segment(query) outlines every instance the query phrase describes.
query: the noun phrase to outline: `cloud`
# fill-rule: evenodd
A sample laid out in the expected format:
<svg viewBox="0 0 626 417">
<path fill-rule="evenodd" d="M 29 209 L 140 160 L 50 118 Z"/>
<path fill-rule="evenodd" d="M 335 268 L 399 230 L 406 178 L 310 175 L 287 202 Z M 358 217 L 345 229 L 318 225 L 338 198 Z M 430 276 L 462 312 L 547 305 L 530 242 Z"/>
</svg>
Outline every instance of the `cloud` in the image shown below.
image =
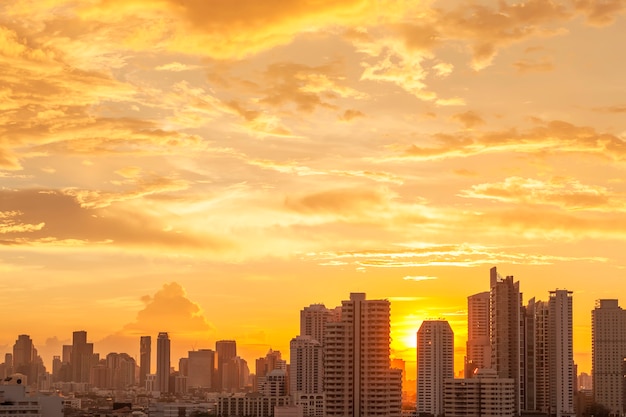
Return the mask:
<svg viewBox="0 0 626 417">
<path fill-rule="evenodd" d="M 519 60 L 513 63 L 513 65 L 517 70 L 518 72 L 523 74 L 535 72 L 548 72 L 553 70 L 554 68 L 552 60 L 548 57 L 541 57 L 543 58 L 533 60 L 529 59 L 525 59 Z"/>
<path fill-rule="evenodd" d="M 514 128 L 498 131 L 475 132 L 441 133 L 434 134 L 432 138 L 437 146 L 423 146 L 414 144 L 404 149 L 404 155 L 398 158 L 403 158 L 433 160 L 447 158 L 464 157 L 486 153 L 498 153 L 510 152 L 547 155 L 573 153 L 590 155 L 617 160 L 623 160 L 626 156 L 626 141 L 617 135 L 609 132 L 599 132 L 594 127 L 576 125 L 569 122 L 558 120 L 545 121 L 540 119 L 532 119 L 535 126 L 524 130 Z"/>
<path fill-rule="evenodd" d="M 199 305 L 188 297 L 184 288 L 177 281 L 164 284 L 154 295 L 145 295 L 140 300 L 143 305 L 142 309 L 138 311 L 134 321 L 124 325 L 122 329 L 98 342 L 98 348 L 107 351 L 120 351 L 120 346 L 130 351 L 135 351 L 139 343 L 139 336 L 150 335 L 154 337 L 160 332 L 168 332 L 169 338 L 182 344 L 202 340 L 206 341 L 214 336 L 215 328 L 207 319 Z M 157 343 L 153 340 L 153 346 Z"/>
<path fill-rule="evenodd" d="M 587 185 L 581 183 L 577 180 L 571 178 L 555 177 L 548 181 L 519 177 L 508 177 L 502 183 L 490 183 L 474 185 L 469 189 L 461 191 L 460 196 L 471 198 L 479 198 L 526 205 L 548 204 L 573 210 L 583 210 L 620 211 L 626 210 L 626 196 L 614 194 L 604 187 Z"/>
<path fill-rule="evenodd" d="M 405 276 L 404 278 L 403 276 L 403 280 L 413 281 L 417 281 L 417 282 L 421 281 L 434 280 L 438 279 L 437 277 L 429 276 Z"/>
<path fill-rule="evenodd" d="M 291 197 L 285 200 L 285 205 L 288 209 L 302 213 L 309 214 L 330 214 L 350 217 L 362 215 L 369 212 L 374 212 L 387 204 L 389 196 L 379 191 L 374 190 L 356 189 L 337 189 L 314 193 L 295 198 Z"/>
<path fill-rule="evenodd" d="M 484 119 L 480 115 L 473 111 L 470 110 L 463 113 L 459 113 L 452 115 L 452 119 L 457 121 L 463 125 L 467 129 L 471 129 L 478 126 L 484 125 L 485 123 Z"/>
<path fill-rule="evenodd" d="M 338 252 L 327 252 L 310 255 L 327 263 L 332 260 L 345 262 L 337 265 L 342 267 L 349 263 L 363 267 L 380 268 L 412 268 L 438 266 L 469 267 L 503 263 L 533 265 L 549 265 L 559 262 L 588 261 L 593 262 L 606 262 L 606 258 L 590 257 L 572 257 L 530 253 L 512 248 L 493 247 L 477 244 L 466 243 L 462 244 L 424 244 L 402 250 L 369 250 Z M 416 281 L 435 278 L 420 276 L 408 276 L 403 279 L 421 278 Z"/>
<path fill-rule="evenodd" d="M 158 216 L 146 209 L 145 205 L 92 208 L 105 201 L 106 196 L 86 200 L 87 206 L 83 206 L 75 197 L 61 191 L 53 190 L 35 190 L 0 191 L 0 211 L 4 213 L 19 213 L 19 224 L 32 226 L 15 228 L 5 231 L 2 244 L 6 245 L 43 246 L 106 246 L 114 245 L 145 250 L 150 247 L 195 249 L 203 251 L 214 251 L 219 252 L 232 249 L 232 241 L 228 238 L 217 237 L 208 233 L 200 234 L 191 230 L 177 230 L 165 231 L 170 219 L 162 212 Z M 17 214 L 8 219 L 17 224 Z"/>
</svg>

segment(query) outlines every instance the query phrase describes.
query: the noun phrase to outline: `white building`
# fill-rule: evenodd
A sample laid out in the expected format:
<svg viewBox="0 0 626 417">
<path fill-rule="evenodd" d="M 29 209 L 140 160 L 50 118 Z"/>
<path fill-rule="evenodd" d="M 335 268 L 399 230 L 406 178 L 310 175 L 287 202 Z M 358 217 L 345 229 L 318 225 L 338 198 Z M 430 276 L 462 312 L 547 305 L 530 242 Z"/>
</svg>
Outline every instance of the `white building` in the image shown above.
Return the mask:
<svg viewBox="0 0 626 417">
<path fill-rule="evenodd" d="M 247 394 L 237 393 L 233 394 L 220 395 L 217 399 L 216 415 L 223 417 L 273 417 L 275 407 L 281 407 L 290 405 L 290 396 L 267 397 L 257 393 Z"/>
<path fill-rule="evenodd" d="M 458 379 L 451 378 L 446 380 L 444 386 L 444 408 L 446 417 L 511 417 L 515 416 L 514 404 L 516 396 L 514 390 L 514 381 L 510 378 L 499 378 L 494 370 L 486 369 L 477 372 L 474 378 Z"/>
<path fill-rule="evenodd" d="M 609 408 L 614 415 L 621 415 L 624 405 L 622 388 L 624 379 L 622 371 L 623 362 L 626 355 L 626 311 L 621 308 L 616 299 L 605 299 L 596 301 L 596 307 L 592 312 L 592 373 L 594 401 Z"/>
<path fill-rule="evenodd" d="M 43 395 L 33 396 L 27 395 L 24 376 L 20 374 L 14 374 L 9 381 L 4 381 L 4 385 L 0 385 L 0 417 L 13 417 L 17 416 L 24 417 L 63 417 L 62 405 L 63 401 L 62 398 L 56 395 L 44 396 Z"/>
<path fill-rule="evenodd" d="M 417 412 L 429 414 L 435 416 L 443 415 L 444 409 L 444 381 L 454 377 L 454 334 L 448 322 L 444 320 L 427 320 L 422 323 L 417 333 Z"/>
<path fill-rule="evenodd" d="M 340 322 L 326 322 L 324 337 L 324 384 L 326 392 L 326 416 L 351 416 L 358 417 L 374 415 L 393 417 L 401 415 L 402 376 L 400 370 L 390 368 L 390 304 L 388 300 L 366 300 L 365 293 L 351 293 L 350 300 L 342 301 Z"/>
<path fill-rule="evenodd" d="M 321 343 L 310 336 L 298 336 L 290 341 L 290 392 L 295 393 L 300 392 L 310 394 L 323 393 L 323 349 Z"/>
</svg>

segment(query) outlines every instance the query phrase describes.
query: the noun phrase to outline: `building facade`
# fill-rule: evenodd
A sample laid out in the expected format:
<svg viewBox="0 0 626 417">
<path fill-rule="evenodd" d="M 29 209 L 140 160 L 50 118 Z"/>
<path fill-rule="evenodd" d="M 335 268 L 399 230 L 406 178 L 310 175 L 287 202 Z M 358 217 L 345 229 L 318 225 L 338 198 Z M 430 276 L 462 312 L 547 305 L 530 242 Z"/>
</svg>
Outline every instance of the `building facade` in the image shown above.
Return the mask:
<svg viewBox="0 0 626 417">
<path fill-rule="evenodd" d="M 439 416 L 444 414 L 444 380 L 454 378 L 454 334 L 448 322 L 444 320 L 427 320 L 422 323 L 417 333 L 417 413 Z"/>
<path fill-rule="evenodd" d="M 394 417 L 401 415 L 402 376 L 400 370 L 390 368 L 390 304 L 388 300 L 366 300 L 365 293 L 351 293 L 350 300 L 342 301 L 341 312 L 341 320 L 337 322 L 328 322 L 325 327 L 324 364 L 324 383 L 326 394 L 326 416 L 348 416 L 359 417 L 376 415 Z"/>
</svg>

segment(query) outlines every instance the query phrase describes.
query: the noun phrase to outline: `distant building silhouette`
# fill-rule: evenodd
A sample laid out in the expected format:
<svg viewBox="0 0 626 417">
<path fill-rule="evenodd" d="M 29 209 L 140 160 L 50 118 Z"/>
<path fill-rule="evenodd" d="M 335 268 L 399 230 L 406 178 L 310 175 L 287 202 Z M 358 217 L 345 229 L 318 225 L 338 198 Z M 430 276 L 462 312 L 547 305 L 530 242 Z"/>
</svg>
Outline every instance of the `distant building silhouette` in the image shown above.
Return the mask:
<svg viewBox="0 0 626 417">
<path fill-rule="evenodd" d="M 88 383 L 90 380 L 91 367 L 95 365 L 94 360 L 94 356 L 93 343 L 87 343 L 87 331 L 75 331 L 73 333 L 72 348 L 70 357 L 70 361 L 72 373 L 72 381 L 77 382 Z"/>
<path fill-rule="evenodd" d="M 140 386 L 144 387 L 147 375 L 149 375 L 151 371 L 151 336 L 140 336 L 140 361 L 139 382 Z"/>
<path fill-rule="evenodd" d="M 170 340 L 167 332 L 162 332 L 158 334 L 157 341 L 156 385 L 156 389 L 163 394 L 169 392 L 170 368 Z"/>
<path fill-rule="evenodd" d="M 216 376 L 217 369 L 216 352 L 209 349 L 201 349 L 197 351 L 190 351 L 188 354 L 188 380 L 187 385 L 191 388 L 205 388 L 209 389 L 214 388 L 214 383 Z"/>
</svg>

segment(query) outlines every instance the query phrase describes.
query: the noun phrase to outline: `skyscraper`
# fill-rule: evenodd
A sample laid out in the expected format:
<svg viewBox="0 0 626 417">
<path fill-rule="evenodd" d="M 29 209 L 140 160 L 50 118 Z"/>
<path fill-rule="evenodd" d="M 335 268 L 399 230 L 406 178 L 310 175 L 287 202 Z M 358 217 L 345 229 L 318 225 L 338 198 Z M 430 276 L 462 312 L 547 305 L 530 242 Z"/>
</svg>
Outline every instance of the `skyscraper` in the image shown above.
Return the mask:
<svg viewBox="0 0 626 417">
<path fill-rule="evenodd" d="M 390 303 L 386 300 L 366 300 L 365 293 L 351 293 L 350 300 L 342 301 L 340 322 L 328 322 L 325 327 L 324 341 L 324 382 L 326 393 L 326 416 L 348 416 L 359 417 L 376 415 L 393 417 L 401 415 L 401 405 L 402 377 L 400 369 L 390 369 Z"/>
<path fill-rule="evenodd" d="M 13 372 L 24 374 L 27 378 L 27 382 L 30 384 L 36 383 L 35 363 L 35 359 L 37 355 L 32 341 L 29 335 L 21 334 L 23 335 L 19 335 L 13 347 Z"/>
<path fill-rule="evenodd" d="M 613 415 L 621 415 L 624 406 L 623 391 L 624 378 L 622 372 L 622 365 L 626 356 L 626 311 L 621 308 L 616 299 L 603 299 L 596 302 L 595 308 L 592 312 L 592 372 L 594 401 L 610 409 Z"/>
<path fill-rule="evenodd" d="M 237 373 L 238 375 L 238 370 L 234 369 L 236 364 L 233 362 L 237 356 L 236 340 L 221 340 L 216 342 L 215 346 L 218 358 L 217 381 L 217 388 L 220 390 L 225 390 L 229 391 L 232 389 L 233 379 L 232 377 Z M 227 384 L 229 386 L 225 386 L 225 381 Z"/>
<path fill-rule="evenodd" d="M 151 336 L 140 336 L 140 366 L 139 383 L 141 387 L 145 387 L 145 383 L 147 375 L 151 373 Z"/>
<path fill-rule="evenodd" d="M 522 344 L 521 334 L 522 322 L 521 318 L 522 302 L 522 296 L 520 292 L 519 282 L 514 282 L 512 275 L 504 278 L 497 273 L 497 268 L 493 267 L 490 271 L 490 321 L 491 367 L 496 370 L 499 378 L 512 378 L 514 382 L 514 390 L 518 397 L 515 402 L 515 412 L 519 413 L 522 408 L 522 398 L 524 398 L 524 388 L 522 384 L 523 355 L 521 350 Z"/>
<path fill-rule="evenodd" d="M 162 332 L 158 334 L 157 341 L 157 356 L 156 379 L 156 389 L 162 393 L 169 392 L 170 362 L 170 340 L 167 332 Z"/>
<path fill-rule="evenodd" d="M 215 351 L 208 349 L 203 349 L 196 351 L 190 351 L 188 354 L 188 387 L 193 388 L 213 388 L 213 383 L 217 366 Z"/>
<path fill-rule="evenodd" d="M 444 320 L 427 320 L 422 323 L 417 333 L 417 409 L 418 415 L 422 413 L 438 416 L 444 414 L 444 383 L 446 379 L 454 378 L 454 334 L 448 322 Z"/>
<path fill-rule="evenodd" d="M 323 391 L 323 362 L 322 347 L 321 343 L 310 336 L 298 336 L 290 341 L 290 393 L 293 395 L 297 393 L 314 394 L 321 394 Z"/>
<path fill-rule="evenodd" d="M 476 369 L 480 369 L 491 368 L 490 321 L 490 292 L 486 291 L 468 297 L 468 336 L 466 346 L 466 358 L 465 377 L 470 378 Z"/>
<path fill-rule="evenodd" d="M 574 392 L 575 386 L 573 352 L 573 325 L 572 292 L 565 290 L 556 290 L 550 292 L 548 304 L 548 342 L 550 389 L 550 414 L 557 417 L 574 416 Z"/>
<path fill-rule="evenodd" d="M 87 343 L 87 331 L 75 331 L 73 334 L 73 340 L 70 361 L 72 372 L 72 380 L 75 382 L 82 382 L 89 383 L 92 364 L 94 366 L 93 343 Z"/>
<path fill-rule="evenodd" d="M 331 311 L 322 304 L 313 304 L 301 310 L 300 315 L 300 336 L 309 336 L 323 345 L 324 343 L 324 330 L 326 322 L 331 318 Z"/>
</svg>

